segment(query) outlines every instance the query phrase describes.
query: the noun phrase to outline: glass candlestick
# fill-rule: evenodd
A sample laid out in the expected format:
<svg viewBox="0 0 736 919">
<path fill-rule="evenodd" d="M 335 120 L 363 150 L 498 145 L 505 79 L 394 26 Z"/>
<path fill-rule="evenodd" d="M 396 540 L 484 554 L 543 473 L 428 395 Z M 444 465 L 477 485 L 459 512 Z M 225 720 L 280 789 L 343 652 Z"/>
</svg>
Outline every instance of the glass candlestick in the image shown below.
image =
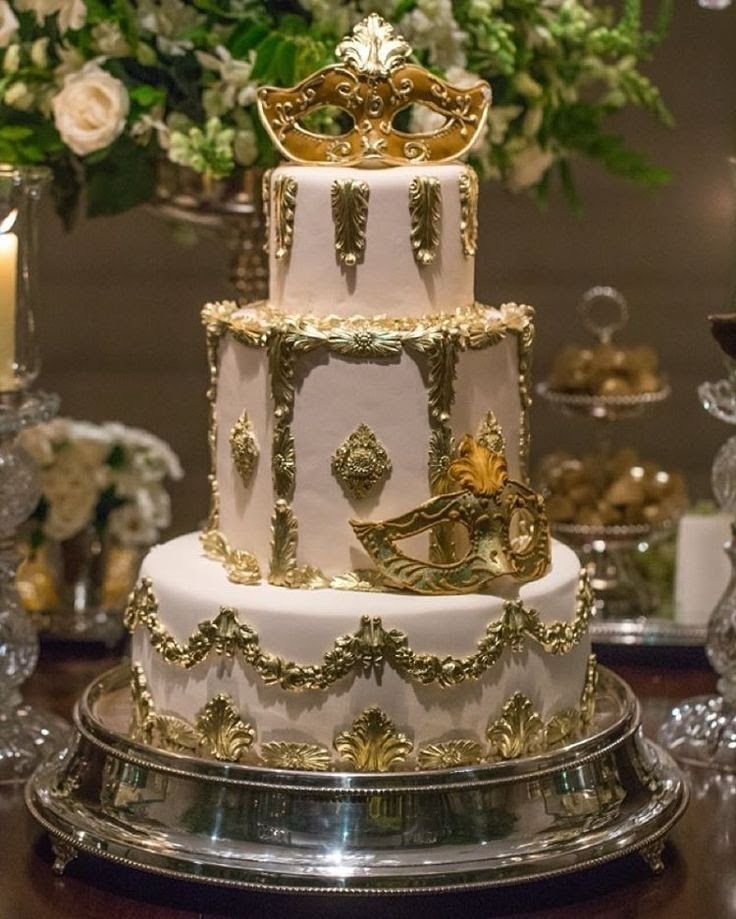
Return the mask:
<svg viewBox="0 0 736 919">
<path fill-rule="evenodd" d="M 732 573 L 729 585 L 714 610 L 709 621 L 706 650 L 709 661 L 719 676 L 716 695 L 695 697 L 685 700 L 674 708 L 659 732 L 659 740 L 677 758 L 684 762 L 736 773 L 736 522 L 733 523 L 731 539 L 725 548 L 732 564 Z M 712 480 L 713 491 L 720 508 L 732 515 L 736 515 L 736 437 L 731 437 L 718 452 L 713 465 Z M 727 423 L 736 424 L 736 376 L 732 373 L 728 379 L 701 385 L 699 392 L 704 406 L 709 413 Z"/>
<path fill-rule="evenodd" d="M 38 656 L 38 639 L 31 618 L 22 608 L 16 585 L 18 558 L 16 538 L 17 530 L 36 506 L 40 492 L 38 473 L 33 461 L 18 444 L 18 433 L 25 428 L 51 419 L 58 411 L 58 398 L 52 395 L 24 392 L 15 394 L 12 400 L 0 397 L 0 782 L 24 781 L 42 759 L 66 743 L 68 726 L 62 719 L 22 703 L 20 687 L 35 669 Z"/>
</svg>

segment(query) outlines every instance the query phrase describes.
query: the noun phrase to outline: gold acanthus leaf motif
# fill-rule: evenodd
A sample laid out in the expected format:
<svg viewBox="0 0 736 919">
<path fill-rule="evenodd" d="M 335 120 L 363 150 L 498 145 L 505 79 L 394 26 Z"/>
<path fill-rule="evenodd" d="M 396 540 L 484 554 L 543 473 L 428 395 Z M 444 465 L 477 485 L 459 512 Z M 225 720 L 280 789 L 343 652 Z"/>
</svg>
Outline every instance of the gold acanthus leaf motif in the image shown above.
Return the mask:
<svg viewBox="0 0 736 919">
<path fill-rule="evenodd" d="M 535 754 L 543 750 L 545 738 L 545 728 L 542 716 L 535 710 L 532 701 L 521 692 L 516 692 L 504 706 L 501 718 L 489 726 L 487 736 L 490 746 L 490 757 L 507 760 Z"/>
<path fill-rule="evenodd" d="M 458 485 L 479 495 L 492 495 L 498 492 L 509 480 L 508 468 L 504 454 L 493 452 L 473 438 L 465 436 L 458 445 L 457 456 L 449 465 L 448 472 L 449 479 Z"/>
<path fill-rule="evenodd" d="M 208 753 L 220 761 L 239 762 L 251 747 L 255 737 L 254 727 L 242 720 L 231 697 L 226 694 L 217 694 L 205 707 L 197 718 L 196 728 Z"/>
<path fill-rule="evenodd" d="M 264 765 L 274 768 L 320 772 L 329 770 L 331 765 L 331 758 L 328 749 L 322 745 L 318 744 L 283 742 L 269 742 L 262 746 L 261 755 Z"/>
<path fill-rule="evenodd" d="M 272 520 L 271 562 L 268 580 L 272 585 L 297 589 L 319 589 L 329 586 L 329 582 L 319 570 L 310 566 L 299 566 L 297 559 L 298 537 L 298 526 L 296 518 L 290 506 L 286 501 L 279 499 L 275 504 Z"/>
<path fill-rule="evenodd" d="M 479 423 L 475 437 L 476 442 L 493 453 L 506 455 L 506 442 L 502 427 L 493 412 L 489 411 L 483 417 Z"/>
<path fill-rule="evenodd" d="M 202 622 L 186 643 L 180 643 L 168 632 L 159 619 L 157 602 L 150 580 L 145 577 L 132 593 L 125 615 L 125 625 L 131 633 L 140 627 L 148 629 L 152 648 L 167 662 L 188 669 L 195 666 L 213 652 L 231 657 L 239 653 L 267 685 L 277 684 L 286 691 L 326 689 L 347 675 L 357 672 L 368 674 L 388 663 L 398 672 L 419 683 L 447 687 L 480 679 L 500 658 L 505 648 L 520 653 L 529 638 L 549 653 L 559 655 L 569 653 L 585 635 L 594 609 L 594 598 L 586 572 L 582 570 L 578 589 L 575 617 L 572 621 L 544 623 L 536 610 L 527 607 L 519 600 L 506 601 L 502 618 L 489 624 L 478 643 L 476 652 L 462 659 L 413 651 L 406 633 L 396 629 L 386 629 L 380 618 L 363 617 L 355 633 L 339 637 L 318 663 L 302 665 L 262 650 L 256 630 L 238 621 L 235 610 L 224 606 L 215 619 Z M 588 676 L 588 705 L 595 695 L 595 684 L 591 683 L 596 669 L 591 664 Z M 151 706 L 150 697 L 136 704 Z"/>
<path fill-rule="evenodd" d="M 250 483 L 259 455 L 259 449 L 251 421 L 245 410 L 233 426 L 230 432 L 229 440 L 233 462 L 243 485 L 246 489 Z"/>
<path fill-rule="evenodd" d="M 246 585 L 258 585 L 262 579 L 260 568 L 256 558 L 249 551 L 232 548 L 225 537 L 219 530 L 210 529 L 203 532 L 200 536 L 200 540 L 204 554 L 209 558 L 222 564 L 230 581 L 237 584 Z"/>
<path fill-rule="evenodd" d="M 351 35 L 340 42 L 337 47 L 337 56 L 356 70 L 371 77 L 386 76 L 393 70 L 403 65 L 412 53 L 411 47 L 402 36 L 396 34 L 392 26 L 383 20 L 379 15 L 373 13 L 356 25 Z"/>
<path fill-rule="evenodd" d="M 357 771 L 383 772 L 388 771 L 395 765 L 405 762 L 413 750 L 413 743 L 402 733 L 398 731 L 395 725 L 382 710 L 372 706 L 355 719 L 351 730 L 342 732 L 335 739 L 334 746 L 341 759 Z"/>
<path fill-rule="evenodd" d="M 274 257 L 277 261 L 286 259 L 290 252 L 293 244 L 298 186 L 296 179 L 292 176 L 281 174 L 272 181 L 271 197 L 273 202 L 274 216 L 275 246 Z"/>
<path fill-rule="evenodd" d="M 331 469 L 355 500 L 363 499 L 373 492 L 377 484 L 388 477 L 392 471 L 392 464 L 386 451 L 374 432 L 366 424 L 360 424 L 338 448 L 332 458 Z"/>
<path fill-rule="evenodd" d="M 477 764 L 481 762 L 483 754 L 480 744 L 472 740 L 454 740 L 428 745 L 419 751 L 417 763 L 419 768 L 428 770 L 445 769 Z"/>
<path fill-rule="evenodd" d="M 335 248 L 339 259 L 345 266 L 353 267 L 363 257 L 366 245 L 366 234 L 370 189 L 367 182 L 353 179 L 337 179 L 332 183 L 331 193 L 332 211 L 335 234 Z"/>
<path fill-rule="evenodd" d="M 283 500 L 290 500 L 293 495 L 296 479 L 296 455 L 295 444 L 290 425 L 279 419 L 275 427 L 273 436 L 272 475 L 275 493 Z"/>
<path fill-rule="evenodd" d="M 461 205 L 461 220 L 460 224 L 462 248 L 465 258 L 471 258 L 477 254 L 478 244 L 478 219 L 479 183 L 477 174 L 472 167 L 468 167 L 460 177 L 459 182 Z"/>
<path fill-rule="evenodd" d="M 441 185 L 436 177 L 417 176 L 411 182 L 409 192 L 409 200 L 411 223 L 411 242 L 417 262 L 421 265 L 430 265 L 435 261 L 440 240 L 441 222 Z"/>
</svg>

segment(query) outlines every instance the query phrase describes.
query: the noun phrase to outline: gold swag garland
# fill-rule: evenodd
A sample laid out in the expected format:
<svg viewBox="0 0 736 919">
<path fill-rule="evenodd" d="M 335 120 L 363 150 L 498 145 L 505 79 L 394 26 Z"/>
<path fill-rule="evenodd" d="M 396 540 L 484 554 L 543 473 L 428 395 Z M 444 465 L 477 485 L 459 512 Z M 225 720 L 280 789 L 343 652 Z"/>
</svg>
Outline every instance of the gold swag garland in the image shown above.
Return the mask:
<svg viewBox="0 0 736 919">
<path fill-rule="evenodd" d="M 475 653 L 463 658 L 416 652 L 410 647 L 408 635 L 397 629 L 386 630 L 380 617 L 363 616 L 357 632 L 337 638 L 318 664 L 302 665 L 262 650 L 257 631 L 240 621 L 234 608 L 222 607 L 216 619 L 202 622 L 185 643 L 178 642 L 160 621 L 158 603 L 150 579 L 144 578 L 132 593 L 124 617 L 125 625 L 131 633 L 141 627 L 148 630 L 151 646 L 168 663 L 190 670 L 212 653 L 231 658 L 239 653 L 267 685 L 277 684 L 286 691 L 324 690 L 351 673 L 380 674 L 386 664 L 415 682 L 449 687 L 480 678 L 497 662 L 506 648 L 521 652 L 527 639 L 534 641 L 546 652 L 556 655 L 566 654 L 576 646 L 585 634 L 594 609 L 594 599 L 587 574 L 582 570 L 579 582 L 574 620 L 544 623 L 536 610 L 527 607 L 519 600 L 506 601 L 502 618 L 488 625 Z"/>
</svg>

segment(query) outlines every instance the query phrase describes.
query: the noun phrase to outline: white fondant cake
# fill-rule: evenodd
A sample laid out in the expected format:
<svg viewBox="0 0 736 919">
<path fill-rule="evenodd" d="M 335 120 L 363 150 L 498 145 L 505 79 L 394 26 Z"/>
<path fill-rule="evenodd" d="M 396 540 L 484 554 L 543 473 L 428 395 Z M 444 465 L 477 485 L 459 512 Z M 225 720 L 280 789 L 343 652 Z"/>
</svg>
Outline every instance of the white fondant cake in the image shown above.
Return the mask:
<svg viewBox="0 0 736 919">
<path fill-rule="evenodd" d="M 203 544 L 193 533 L 151 551 L 126 616 L 133 638 L 136 733 L 150 743 L 239 761 L 294 768 L 430 768 L 524 755 L 575 737 L 590 714 L 594 677 L 587 629 L 593 598 L 572 551 L 554 543 L 546 574 L 546 525 L 536 496 L 526 487 L 533 315 L 529 307 L 488 308 L 473 304 L 472 278 L 477 199 L 467 167 L 455 164 L 384 169 L 285 166 L 275 170 L 268 184 L 271 266 L 270 301 L 252 305 L 214 304 L 204 309 L 210 367 L 212 507 Z M 398 590 L 350 527 L 351 519 L 373 522 L 380 533 L 400 519 L 410 549 L 410 574 L 429 565 L 447 587 L 428 597 Z M 415 509 L 454 497 L 443 483 L 467 433 L 485 447 L 484 483 L 445 516 L 414 526 Z M 467 512 L 483 533 L 496 519 L 501 530 L 468 568 L 477 580 L 452 582 L 451 571 L 467 575 L 458 519 Z M 488 574 L 503 552 L 534 553 L 540 546 L 542 562 L 528 584 Z M 483 537 L 467 529 L 468 546 L 481 545 Z M 409 579 L 408 590 L 432 592 Z"/>
</svg>

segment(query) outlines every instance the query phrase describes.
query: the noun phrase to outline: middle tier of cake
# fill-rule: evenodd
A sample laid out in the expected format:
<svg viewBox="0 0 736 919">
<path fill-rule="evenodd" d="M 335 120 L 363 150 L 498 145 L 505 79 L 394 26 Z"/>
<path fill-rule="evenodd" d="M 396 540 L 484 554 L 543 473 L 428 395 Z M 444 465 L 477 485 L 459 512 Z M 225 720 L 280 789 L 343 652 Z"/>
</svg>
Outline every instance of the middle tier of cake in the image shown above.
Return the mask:
<svg viewBox="0 0 736 919">
<path fill-rule="evenodd" d="M 510 475 L 523 483 L 527 478 L 531 351 L 534 333 L 532 309 L 513 304 L 494 309 L 478 306 L 432 317 L 400 319 L 285 316 L 264 306 L 239 309 L 235 304 L 215 304 L 204 309 L 210 367 L 212 502 L 208 533 L 209 552 L 240 570 L 240 582 L 266 580 L 294 587 L 307 586 L 315 574 L 329 582 L 372 567 L 372 561 L 351 529 L 350 520 L 386 521 L 408 512 L 434 496 L 455 447 L 466 433 L 482 440 L 501 431 Z M 415 556 L 426 557 L 430 543 L 426 533 L 406 542 Z"/>
</svg>

